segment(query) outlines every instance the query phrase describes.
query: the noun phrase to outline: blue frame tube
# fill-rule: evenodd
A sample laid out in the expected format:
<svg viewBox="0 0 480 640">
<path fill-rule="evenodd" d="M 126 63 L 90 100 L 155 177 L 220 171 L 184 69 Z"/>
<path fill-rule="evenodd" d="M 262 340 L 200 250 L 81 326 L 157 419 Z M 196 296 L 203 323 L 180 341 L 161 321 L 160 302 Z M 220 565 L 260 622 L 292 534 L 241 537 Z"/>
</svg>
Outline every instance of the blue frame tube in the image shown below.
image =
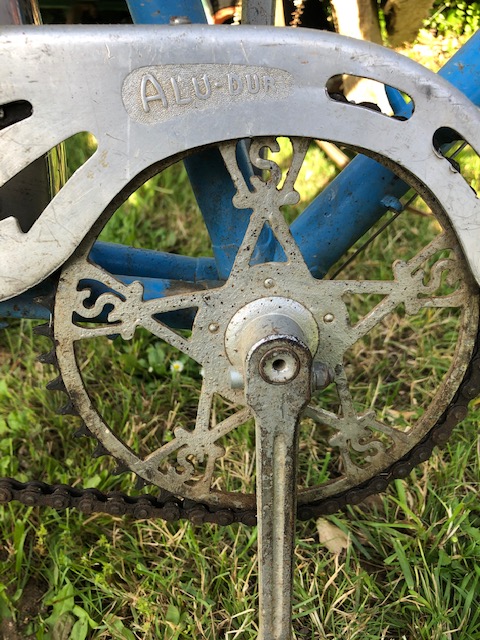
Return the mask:
<svg viewBox="0 0 480 640">
<path fill-rule="evenodd" d="M 137 24 L 169 24 L 172 17 L 187 17 L 192 24 L 200 24 L 207 23 L 206 14 L 202 2 L 197 0 L 127 0 L 127 5 L 132 18 L 133 22 Z"/>
<path fill-rule="evenodd" d="M 218 280 L 219 276 L 213 258 L 196 258 L 151 250 L 144 250 L 117 244 L 97 241 L 90 252 L 91 260 L 111 273 L 144 278 L 161 278 L 165 280 L 178 280 L 190 282 L 196 282 L 206 280 Z"/>
<path fill-rule="evenodd" d="M 40 297 L 49 293 L 53 293 L 53 286 L 50 291 L 43 288 L 41 290 L 36 288 L 5 302 L 0 302 L 0 318 L 11 319 L 18 319 L 23 318 L 41 320 L 49 320 L 51 315 L 50 311 L 45 307 L 35 302 L 35 298 Z M 5 327 L 4 323 L 0 323 L 0 329 Z"/>
<path fill-rule="evenodd" d="M 291 225 L 291 231 L 313 276 L 320 278 L 324 276 L 332 265 L 366 232 L 389 210 L 388 202 L 393 198 L 398 199 L 404 195 L 409 188 L 401 179 L 377 162 L 364 156 L 357 156 L 303 212 Z"/>
<path fill-rule="evenodd" d="M 219 278 L 225 280 L 228 276 L 248 226 L 251 213 L 250 209 L 237 210 L 232 203 L 236 190 L 218 149 L 213 148 L 195 154 L 184 161 L 190 182 L 209 234 L 211 241 Z M 273 260 L 278 244 L 270 228 L 264 228 L 259 237 L 252 259 L 252 264 Z M 251 165 L 244 145 L 240 142 L 237 147 L 237 156 L 240 168 L 246 178 L 252 175 Z"/>
<path fill-rule="evenodd" d="M 317 197 L 292 224 L 291 229 L 292 234 L 299 246 L 312 274 L 316 277 L 323 277 L 331 266 L 372 226 L 390 209 L 386 204 L 390 198 L 400 198 L 409 190 L 408 186 L 391 172 L 375 161 L 363 156 L 357 156 Z M 480 30 L 445 64 L 438 74 L 448 80 L 478 106 L 480 106 Z"/>
</svg>

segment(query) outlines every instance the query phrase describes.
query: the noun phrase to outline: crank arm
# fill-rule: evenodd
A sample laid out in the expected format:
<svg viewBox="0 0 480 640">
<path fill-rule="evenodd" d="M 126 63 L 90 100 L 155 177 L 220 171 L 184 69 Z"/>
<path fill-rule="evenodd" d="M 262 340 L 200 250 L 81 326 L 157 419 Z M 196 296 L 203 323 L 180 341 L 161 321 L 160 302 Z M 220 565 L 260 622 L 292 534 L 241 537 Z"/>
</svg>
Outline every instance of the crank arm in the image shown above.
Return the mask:
<svg viewBox="0 0 480 640">
<path fill-rule="evenodd" d="M 257 501 L 258 533 L 259 593 L 259 640 L 290 640 L 293 578 L 293 558 L 295 537 L 298 431 L 300 414 L 310 399 L 311 389 L 311 353 L 304 343 L 291 336 L 277 336 L 266 339 L 255 345 L 247 356 L 245 370 L 246 376 L 245 397 L 255 416 L 256 434 Z"/>
</svg>

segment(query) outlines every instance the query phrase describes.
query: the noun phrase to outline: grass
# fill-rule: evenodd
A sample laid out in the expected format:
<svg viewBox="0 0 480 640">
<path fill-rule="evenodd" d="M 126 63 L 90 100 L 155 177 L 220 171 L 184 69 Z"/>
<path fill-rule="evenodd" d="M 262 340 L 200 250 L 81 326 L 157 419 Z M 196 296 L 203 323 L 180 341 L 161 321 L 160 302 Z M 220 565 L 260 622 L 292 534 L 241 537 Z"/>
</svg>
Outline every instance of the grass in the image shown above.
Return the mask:
<svg viewBox="0 0 480 640">
<path fill-rule="evenodd" d="M 12 504 L 3 508 L 0 523 L 0 637 L 10 640 L 33 638 L 53 640 L 117 639 L 136 640 L 205 638 L 209 640 L 252 640 L 257 637 L 256 530 L 241 525 L 196 527 L 189 523 L 133 522 L 113 517 L 34 509 Z M 327 519 L 332 536 L 340 542 L 341 551 L 334 553 L 331 539 L 324 542 L 324 522 L 298 523 L 295 556 L 294 639 L 357 640 L 480 640 L 480 451 L 478 443 L 478 404 L 474 400 L 470 418 L 457 428 L 451 442 L 403 481 L 396 481 L 385 493 Z M 37 355 L 49 347 L 46 339 L 32 334 L 32 323 L 18 321 L 0 334 L 0 475 L 111 489 L 132 487 L 131 476 L 113 477 L 111 459 L 93 459 L 91 441 L 73 438 L 76 420 L 54 415 L 60 398 L 44 388 L 56 372 L 36 361 Z M 92 397 L 131 447 L 142 452 L 168 436 L 173 424 L 188 427 L 194 418 L 201 376 L 200 366 L 144 331 L 137 331 L 134 341 L 92 341 L 81 357 Z M 363 343 L 353 346 L 347 363 L 357 410 L 367 410 L 382 398 L 382 419 L 405 426 L 421 416 L 448 367 L 457 335 L 457 315 L 436 310 L 409 317 L 401 308 Z M 193 255 L 209 255 L 210 248 L 182 167 L 178 165 L 139 189 L 104 229 L 104 239 Z M 400 217 L 342 277 L 358 277 L 359 265 L 365 278 L 391 278 L 391 262 L 415 255 L 414 242 L 424 243 L 438 232 L 438 225 L 422 203 L 423 215 L 411 211 Z M 306 481 L 320 481 L 342 469 L 325 428 L 306 420 L 302 431 L 301 468 Z M 254 476 L 252 429 L 248 423 L 225 441 L 231 465 L 220 468 L 234 487 L 251 487 Z M 300 181 L 305 201 L 314 196 L 315 177 L 335 174 L 335 169 L 315 146 Z M 353 296 L 349 302 L 353 320 L 361 319 L 376 300 Z M 470 180 L 477 180 L 476 158 L 469 156 L 463 164 Z M 218 419 L 235 409 L 219 398 L 216 413 Z M 334 394 L 327 391 L 317 402 L 335 404 Z M 179 359 L 185 368 L 173 374 L 170 365 Z"/>
</svg>

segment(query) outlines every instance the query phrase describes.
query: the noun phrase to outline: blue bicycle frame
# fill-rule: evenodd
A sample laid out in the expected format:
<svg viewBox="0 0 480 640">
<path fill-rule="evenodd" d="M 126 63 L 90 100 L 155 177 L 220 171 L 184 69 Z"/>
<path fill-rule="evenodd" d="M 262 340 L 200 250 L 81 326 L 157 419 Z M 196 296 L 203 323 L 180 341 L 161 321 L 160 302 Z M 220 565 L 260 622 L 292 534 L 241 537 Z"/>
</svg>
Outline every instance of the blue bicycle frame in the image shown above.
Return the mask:
<svg viewBox="0 0 480 640">
<path fill-rule="evenodd" d="M 92 259 L 112 273 L 121 273 L 125 283 L 139 278 L 144 285 L 146 299 L 164 296 L 172 280 L 194 281 L 203 280 L 223 280 L 227 278 L 248 224 L 249 211 L 240 212 L 232 206 L 234 186 L 217 149 L 206 149 L 184 161 L 198 203 L 212 242 L 214 258 L 191 258 L 97 242 L 92 251 Z M 316 277 L 322 278 L 331 266 L 372 226 L 389 210 L 400 206 L 399 199 L 410 189 L 403 181 L 385 167 L 370 158 L 359 155 L 347 167 L 324 191 L 317 196 L 291 226 L 292 233 L 312 274 Z M 480 32 L 477 32 L 438 73 L 459 89 L 476 105 L 480 107 Z M 152 0 L 148 2 L 129 0 L 128 5 L 133 21 L 140 24 L 168 24 L 174 16 L 185 16 L 193 23 L 206 23 L 207 19 L 201 0 Z M 47 282 L 20 296 L 0 304 L 0 318 L 24 317 L 40 319 L 48 318 L 48 311 L 34 302 L 35 298 L 49 293 L 50 286 Z M 265 229 L 258 245 L 255 261 L 266 262 L 279 259 L 279 245 Z M 391 89 L 388 93 L 395 114 L 408 117 L 408 106 L 398 92 Z M 250 169 L 245 161 L 245 172 Z"/>
</svg>

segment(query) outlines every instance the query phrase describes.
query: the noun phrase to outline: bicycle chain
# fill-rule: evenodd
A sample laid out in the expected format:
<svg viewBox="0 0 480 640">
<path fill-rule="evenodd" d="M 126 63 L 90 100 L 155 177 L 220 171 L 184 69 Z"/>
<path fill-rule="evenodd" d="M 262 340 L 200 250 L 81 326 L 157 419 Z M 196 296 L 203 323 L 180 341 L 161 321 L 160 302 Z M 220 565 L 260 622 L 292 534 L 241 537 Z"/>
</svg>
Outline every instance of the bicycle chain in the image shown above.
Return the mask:
<svg viewBox="0 0 480 640">
<path fill-rule="evenodd" d="M 0 504 L 17 501 L 29 506 L 48 506 L 55 509 L 77 508 L 85 514 L 104 513 L 114 516 L 128 516 L 134 519 L 160 518 L 169 521 L 187 519 L 197 526 L 207 522 L 222 525 L 227 525 L 238 522 L 251 526 L 256 524 L 256 510 L 214 509 L 208 506 L 185 499 L 180 499 L 166 492 L 157 497 L 150 494 L 131 496 L 121 492 L 104 493 L 96 489 L 86 489 L 63 485 L 31 481 L 26 483 L 10 478 L 0 478 Z M 384 491 L 391 481 L 407 477 L 414 467 L 429 458 L 435 446 L 445 444 L 455 426 L 467 416 L 469 402 L 480 393 L 480 336 L 479 332 L 470 364 L 453 400 L 440 419 L 425 438 L 406 455 L 391 466 L 362 485 L 346 491 L 338 496 L 299 506 L 297 516 L 300 521 L 335 513 L 350 504 L 358 504 L 371 495 Z"/>
</svg>

